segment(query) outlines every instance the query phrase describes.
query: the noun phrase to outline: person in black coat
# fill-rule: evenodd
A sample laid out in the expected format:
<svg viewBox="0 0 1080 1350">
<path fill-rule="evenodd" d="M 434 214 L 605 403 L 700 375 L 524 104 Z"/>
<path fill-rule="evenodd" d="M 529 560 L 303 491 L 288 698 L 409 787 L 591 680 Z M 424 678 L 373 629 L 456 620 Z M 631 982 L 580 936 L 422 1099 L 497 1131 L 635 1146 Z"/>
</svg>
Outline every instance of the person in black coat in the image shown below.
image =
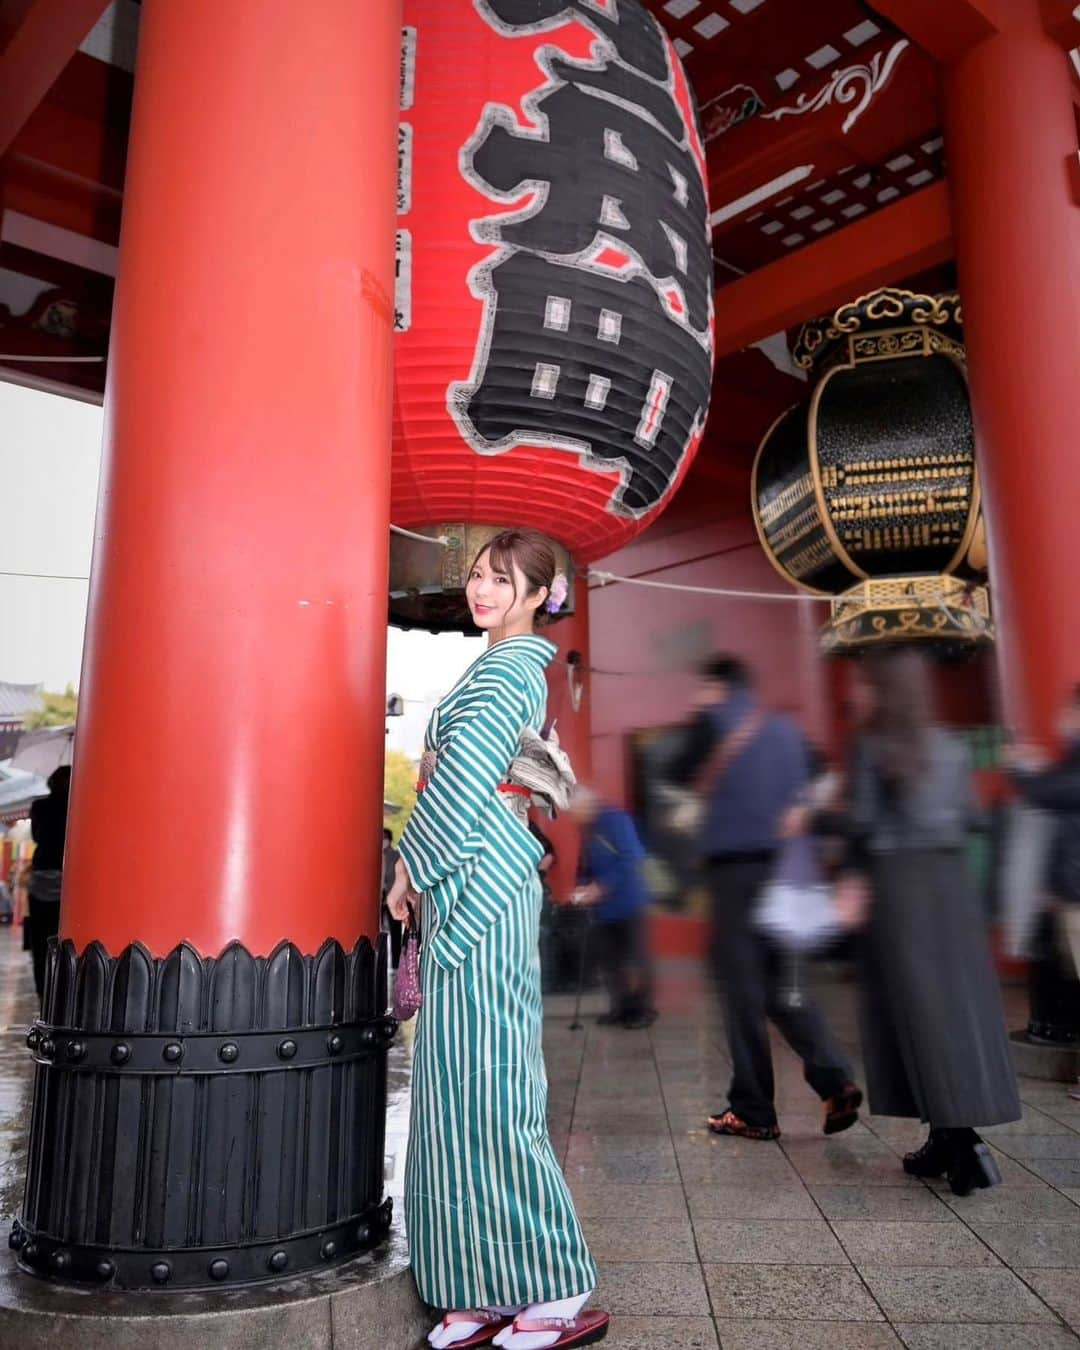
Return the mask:
<svg viewBox="0 0 1080 1350">
<path fill-rule="evenodd" d="M 944 1176 L 959 1196 L 1001 1182 L 994 1156 L 973 1128 L 1018 1120 L 1022 1110 L 1008 1047 L 1002 1002 L 966 854 L 967 836 L 977 814 L 969 756 L 963 741 L 933 723 L 930 673 L 923 656 L 911 648 L 879 653 L 862 664 L 860 682 L 866 717 L 851 754 L 848 793 L 848 831 L 851 849 L 843 888 L 866 888 L 867 904 L 860 963 L 862 1044 L 869 1100 L 873 1114 L 921 1119 L 931 1127 L 925 1144 L 902 1160 L 905 1172 L 922 1178 Z"/>
<path fill-rule="evenodd" d="M 34 801 L 31 807 L 31 833 L 36 846 L 32 859 L 28 888 L 30 933 L 35 984 L 39 999 L 43 996 L 45 973 L 49 939 L 58 935 L 63 859 L 66 835 L 71 766 L 60 766 L 48 779 L 49 795 Z"/>
</svg>

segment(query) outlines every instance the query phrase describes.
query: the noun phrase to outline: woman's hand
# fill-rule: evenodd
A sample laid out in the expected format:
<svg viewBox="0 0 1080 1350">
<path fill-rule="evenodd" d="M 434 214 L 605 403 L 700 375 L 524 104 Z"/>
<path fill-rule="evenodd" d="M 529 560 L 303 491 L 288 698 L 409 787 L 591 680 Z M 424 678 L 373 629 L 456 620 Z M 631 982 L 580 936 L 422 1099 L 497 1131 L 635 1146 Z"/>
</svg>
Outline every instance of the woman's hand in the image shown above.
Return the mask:
<svg viewBox="0 0 1080 1350">
<path fill-rule="evenodd" d="M 394 881 L 387 895 L 385 903 L 392 917 L 397 921 L 404 922 L 408 919 L 410 905 L 415 905 L 419 898 L 417 894 L 412 888 L 404 862 L 399 858 L 395 867 Z"/>
</svg>

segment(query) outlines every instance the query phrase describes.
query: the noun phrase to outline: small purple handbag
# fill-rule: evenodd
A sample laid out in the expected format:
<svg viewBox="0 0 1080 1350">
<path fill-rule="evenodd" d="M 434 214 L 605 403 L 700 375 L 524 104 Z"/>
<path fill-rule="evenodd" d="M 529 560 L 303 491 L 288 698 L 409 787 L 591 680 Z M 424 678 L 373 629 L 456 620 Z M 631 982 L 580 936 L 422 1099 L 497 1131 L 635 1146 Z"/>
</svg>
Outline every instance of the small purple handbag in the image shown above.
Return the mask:
<svg viewBox="0 0 1080 1350">
<path fill-rule="evenodd" d="M 421 1006 L 422 1000 L 419 959 L 420 955 L 420 938 L 414 911 L 410 904 L 408 921 L 404 936 L 394 988 L 393 1017 L 399 1021 L 407 1021 L 415 1015 Z"/>
</svg>

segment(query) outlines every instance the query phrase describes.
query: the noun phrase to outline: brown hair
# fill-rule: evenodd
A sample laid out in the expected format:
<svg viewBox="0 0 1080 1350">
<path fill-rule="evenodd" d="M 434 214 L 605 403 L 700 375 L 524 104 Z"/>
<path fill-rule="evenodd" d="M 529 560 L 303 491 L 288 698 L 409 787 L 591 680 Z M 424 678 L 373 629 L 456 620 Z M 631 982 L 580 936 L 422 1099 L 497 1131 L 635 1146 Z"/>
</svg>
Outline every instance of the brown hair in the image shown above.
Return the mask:
<svg viewBox="0 0 1080 1350">
<path fill-rule="evenodd" d="M 875 705 L 869 724 L 877 763 L 886 781 L 899 786 L 909 786 L 926 768 L 929 735 L 933 724 L 933 689 L 929 664 L 922 653 L 910 647 L 872 653 L 864 662 L 863 673 L 874 694 Z"/>
<path fill-rule="evenodd" d="M 528 585 L 527 595 L 532 597 L 542 586 L 550 593 L 557 567 L 554 549 L 549 541 L 537 531 L 522 528 L 501 531 L 479 550 L 470 569 L 470 574 L 487 551 L 492 569 L 508 576 L 514 585 L 514 564 L 520 569 Z M 541 626 L 550 620 L 547 612 L 542 605 L 533 618 L 536 626 Z M 515 601 L 517 593 L 515 584 Z"/>
</svg>

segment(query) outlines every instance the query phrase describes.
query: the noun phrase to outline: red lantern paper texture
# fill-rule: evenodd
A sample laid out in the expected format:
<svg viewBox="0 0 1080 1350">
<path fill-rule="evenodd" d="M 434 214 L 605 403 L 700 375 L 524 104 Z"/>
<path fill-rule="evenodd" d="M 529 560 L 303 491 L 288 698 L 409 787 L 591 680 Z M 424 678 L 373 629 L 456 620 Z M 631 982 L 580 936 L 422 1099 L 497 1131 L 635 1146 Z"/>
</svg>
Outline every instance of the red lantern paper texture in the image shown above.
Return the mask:
<svg viewBox="0 0 1080 1350">
<path fill-rule="evenodd" d="M 392 511 L 396 524 L 415 527 L 451 520 L 535 526 L 558 540 L 583 564 L 612 552 L 645 526 L 684 476 L 700 441 L 707 410 L 713 358 L 712 270 L 704 157 L 689 87 L 676 53 L 657 22 L 634 0 L 404 0 Z"/>
</svg>

